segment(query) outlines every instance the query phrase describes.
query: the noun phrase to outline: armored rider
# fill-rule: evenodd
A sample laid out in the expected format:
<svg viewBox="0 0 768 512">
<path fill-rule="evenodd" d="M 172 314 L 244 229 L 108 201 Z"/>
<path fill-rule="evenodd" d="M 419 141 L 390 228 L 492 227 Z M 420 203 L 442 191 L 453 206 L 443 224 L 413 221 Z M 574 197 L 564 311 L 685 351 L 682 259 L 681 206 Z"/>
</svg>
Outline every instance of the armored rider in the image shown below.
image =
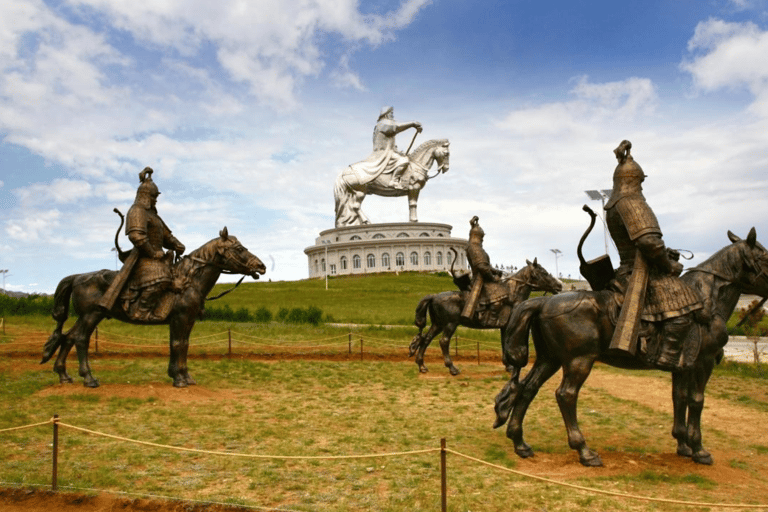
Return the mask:
<svg viewBox="0 0 768 512">
<path fill-rule="evenodd" d="M 387 106 L 382 109 L 373 132 L 373 153 L 367 160 L 375 160 L 377 156 L 383 156 L 387 159 L 384 172 L 392 172 L 390 186 L 401 190 L 406 188 L 401 182 L 401 177 L 410 163 L 408 157 L 397 149 L 395 138 L 397 134 L 410 128 L 415 128 L 419 134 L 422 130 L 421 123 L 413 121 L 404 123 L 400 123 L 394 120 L 394 110 L 392 106 Z"/>
<path fill-rule="evenodd" d="M 123 267 L 105 294 L 100 305 L 109 311 L 119 296 L 127 303 L 129 316 L 133 319 L 146 321 L 163 320 L 164 315 L 157 315 L 155 309 L 161 297 L 171 287 L 173 252 L 164 253 L 163 248 L 170 249 L 180 255 L 185 251 L 185 246 L 172 235 L 171 231 L 157 213 L 156 204 L 160 193 L 151 176 L 154 171 L 147 166 L 139 175 L 141 182 L 134 202 L 127 214 L 126 225 L 126 234 L 134 247 L 125 261 Z"/>
<path fill-rule="evenodd" d="M 461 316 L 466 320 L 471 319 L 474 313 L 480 298 L 484 285 L 491 283 L 499 282 L 500 278 L 503 274 L 501 270 L 495 268 L 491 265 L 489 256 L 483 248 L 484 231 L 479 224 L 479 218 L 474 215 L 470 221 L 469 243 L 466 251 L 467 257 L 472 273 L 472 283 L 470 293 L 462 312 Z"/>
<path fill-rule="evenodd" d="M 606 224 L 620 256 L 620 264 L 611 287 L 623 295 L 623 301 L 611 347 L 613 351 L 635 354 L 637 335 L 641 338 L 641 354 L 650 364 L 671 369 L 680 367 L 683 363 L 683 344 L 694 320 L 692 312 L 698 311 L 697 320 L 705 322 L 702 303 L 697 293 L 678 277 L 684 268 L 679 261 L 679 253 L 665 246 L 657 218 L 642 194 L 642 184 L 646 175 L 630 154 L 631 143 L 625 140 L 614 150 L 618 163 L 613 176 L 613 188 L 611 196 L 605 207 Z M 618 339 L 623 333 L 625 341 Z"/>
</svg>

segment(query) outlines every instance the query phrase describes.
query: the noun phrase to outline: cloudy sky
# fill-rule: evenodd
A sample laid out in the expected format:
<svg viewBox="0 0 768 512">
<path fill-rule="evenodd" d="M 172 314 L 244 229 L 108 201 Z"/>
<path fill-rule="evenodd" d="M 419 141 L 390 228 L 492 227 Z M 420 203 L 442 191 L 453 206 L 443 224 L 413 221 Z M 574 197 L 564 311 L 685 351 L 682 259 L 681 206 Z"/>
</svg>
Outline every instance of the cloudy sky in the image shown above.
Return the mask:
<svg viewBox="0 0 768 512">
<path fill-rule="evenodd" d="M 615 159 L 612 151 L 623 138 L 633 141 L 633 154 L 648 175 L 644 193 L 660 220 L 667 245 L 695 252 L 694 265 L 727 243 L 728 228 L 743 237 L 753 225 L 764 243 L 768 241 L 768 8 L 766 0 L 523 1 L 467 0 L 3 0 L 0 13 L 0 269 L 9 269 L 5 285 L 10 290 L 52 292 L 64 275 L 114 267 L 113 237 L 119 221 L 112 208 L 125 212 L 132 203 L 142 167 L 151 166 L 162 194 L 157 209 L 189 250 L 214 237 L 224 225 L 268 265 L 267 279 L 294 280 L 308 277 L 305 248 L 334 223 L 332 184 L 340 169 L 369 155 L 372 129 L 382 105 L 393 105 L 398 121 L 419 120 L 425 129 L 416 142 L 445 137 L 451 141 L 451 172 L 428 183 L 419 201 L 419 220 L 452 224 L 455 236 L 467 237 L 470 216 L 479 215 L 492 262 L 518 266 L 535 257 L 554 272 L 554 248 L 563 251 L 556 265 L 563 275 L 577 275 L 576 244 L 589 220 L 581 205 L 601 206 L 583 191 L 610 188 Z M 368 197 L 362 207 L 374 223 L 407 221 L 407 199 Z M 604 253 L 603 231 L 597 228 L 586 250 L 588 259 Z M 398 136 L 400 148 L 408 147 L 413 131 Z"/>
</svg>

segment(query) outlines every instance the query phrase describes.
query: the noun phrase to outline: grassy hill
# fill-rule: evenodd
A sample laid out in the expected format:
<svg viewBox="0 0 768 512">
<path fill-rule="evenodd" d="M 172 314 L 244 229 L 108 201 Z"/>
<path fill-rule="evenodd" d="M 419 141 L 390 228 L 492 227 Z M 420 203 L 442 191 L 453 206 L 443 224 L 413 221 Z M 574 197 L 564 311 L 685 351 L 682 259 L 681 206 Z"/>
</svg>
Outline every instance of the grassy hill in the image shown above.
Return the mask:
<svg viewBox="0 0 768 512">
<path fill-rule="evenodd" d="M 207 306 L 219 308 L 228 305 L 233 309 L 244 307 L 254 312 L 263 306 L 276 315 L 280 308 L 305 308 L 313 306 L 320 308 L 324 314 L 324 321 L 367 324 L 412 325 L 416 306 L 425 295 L 457 289 L 448 273 L 402 272 L 398 274 L 386 273 L 357 276 L 343 276 L 329 277 L 327 291 L 324 279 L 313 279 L 275 282 L 246 280 L 233 292 L 217 301 L 209 302 Z M 210 295 L 217 294 L 234 285 L 230 284 L 218 284 Z"/>
<path fill-rule="evenodd" d="M 320 308 L 325 315 L 324 320 L 336 322 L 374 324 L 395 324 L 412 325 L 416 306 L 425 295 L 455 289 L 451 277 L 446 273 L 431 273 L 403 272 L 398 275 L 385 273 L 360 276 L 345 276 L 329 277 L 327 291 L 324 279 L 273 282 L 265 281 L 245 281 L 235 291 L 216 301 L 207 303 L 209 307 L 221 307 L 228 305 L 234 310 L 244 307 L 252 312 L 264 306 L 276 315 L 280 308 L 305 308 L 313 306 Z M 212 296 L 232 286 L 232 284 L 220 284 L 215 287 Z"/>
</svg>

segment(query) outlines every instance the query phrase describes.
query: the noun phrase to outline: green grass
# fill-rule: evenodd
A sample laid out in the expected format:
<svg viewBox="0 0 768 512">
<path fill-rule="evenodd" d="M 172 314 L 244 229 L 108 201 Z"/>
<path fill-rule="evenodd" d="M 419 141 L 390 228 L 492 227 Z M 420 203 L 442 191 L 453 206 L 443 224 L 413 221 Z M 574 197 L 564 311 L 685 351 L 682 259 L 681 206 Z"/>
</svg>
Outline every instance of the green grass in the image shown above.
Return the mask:
<svg viewBox="0 0 768 512">
<path fill-rule="evenodd" d="M 409 363 L 296 361 L 276 363 L 241 360 L 195 360 L 190 368 L 201 386 L 177 391 L 159 377 L 157 358 L 98 360 L 103 387 L 95 391 L 76 385 L 14 386 L 17 381 L 34 381 L 41 371 L 0 361 L 0 384 L 6 392 L 0 396 L 0 428 L 45 420 L 56 412 L 68 424 L 138 440 L 213 451 L 286 456 L 327 456 L 383 453 L 438 448 L 440 438 L 446 437 L 450 449 L 502 466 L 536 472 L 536 466 L 520 464 L 502 430 L 491 430 L 493 397 L 500 387 L 503 371 L 498 364 L 465 367 L 462 378 L 419 378 L 415 367 Z M 87 434 L 60 427 L 59 485 L 118 490 L 295 510 L 439 510 L 439 453 L 341 460 L 286 460 L 252 459 L 170 451 Z M 512 488 L 517 502 L 532 504 L 551 510 L 576 511 L 586 505 L 603 510 L 626 508 L 618 499 L 572 493 L 448 455 L 449 511 L 500 510 L 508 507 Z M 674 450 L 672 440 L 648 426 L 669 420 L 665 415 L 593 392 L 582 397 L 583 422 L 594 448 L 609 454 L 607 439 L 623 438 L 621 453 L 657 456 Z M 0 474 L 5 482 L 46 485 L 50 480 L 50 426 L 0 435 Z M 697 489 L 697 499 L 710 500 L 723 489 L 692 466 L 688 474 L 667 476 L 663 467 L 606 479 L 599 472 L 578 478 L 579 484 L 654 496 L 677 495 L 682 485 Z M 527 421 L 528 440 L 542 457 L 560 457 L 564 462 L 557 478 L 568 480 L 567 473 L 580 468 L 563 435 L 560 414 L 550 393 L 533 403 Z M 731 468 L 750 475 L 751 462 L 721 462 Z M 653 506 L 629 502 L 632 510 L 656 510 Z M 611 415 L 612 421 L 600 421 L 601 415 Z M 731 443 L 728 449 L 739 450 L 741 445 Z"/>
</svg>

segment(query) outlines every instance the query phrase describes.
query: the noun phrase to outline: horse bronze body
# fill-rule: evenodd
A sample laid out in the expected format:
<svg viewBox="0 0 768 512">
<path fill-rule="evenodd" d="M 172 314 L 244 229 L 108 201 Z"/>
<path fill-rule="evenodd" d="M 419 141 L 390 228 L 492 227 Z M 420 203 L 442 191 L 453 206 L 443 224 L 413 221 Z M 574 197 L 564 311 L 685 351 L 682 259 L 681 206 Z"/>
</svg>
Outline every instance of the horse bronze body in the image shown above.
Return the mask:
<svg viewBox="0 0 768 512">
<path fill-rule="evenodd" d="M 196 320 L 202 313 L 205 300 L 221 273 L 232 273 L 249 275 L 256 279 L 267 271 L 265 265 L 224 228 L 218 237 L 210 241 L 181 259 L 175 267 L 175 274 L 183 285 L 176 293 L 171 311 L 165 320 L 142 322 L 131 320 L 122 309 L 120 301 L 108 312 L 103 311 L 97 304 L 118 272 L 106 270 L 68 276 L 60 282 L 55 293 L 53 317 L 57 322 L 56 328 L 44 346 L 41 365 L 58 353 L 53 370 L 59 374 L 60 383 L 70 383 L 74 380 L 66 373 L 66 359 L 72 347 L 76 347 L 79 363 L 79 375 L 83 378 L 85 387 L 99 387 L 99 382 L 92 375 L 88 359 L 88 351 L 91 334 L 99 323 L 108 316 L 124 322 L 145 325 L 166 324 L 170 326 L 170 351 L 168 373 L 175 387 L 185 387 L 196 383 L 189 374 L 187 366 L 187 356 L 190 334 Z M 78 318 L 72 328 L 62 334 L 62 328 L 69 314 L 70 298 Z"/>
<path fill-rule="evenodd" d="M 382 173 L 374 177 L 357 171 L 354 166 L 348 166 L 337 176 L 334 186 L 336 221 L 336 227 L 369 224 L 370 220 L 361 210 L 361 205 L 367 194 L 391 197 L 408 196 L 410 222 L 417 222 L 417 203 L 420 192 L 431 177 L 427 173 L 436 161 L 438 168 L 436 175 L 449 171 L 449 142 L 446 138 L 426 141 L 408 155 L 410 162 L 400 179 L 405 188 L 397 188 L 390 185 L 392 172 Z"/>
<path fill-rule="evenodd" d="M 614 328 L 608 311 L 616 305 L 612 290 L 571 292 L 550 297 L 533 298 L 518 305 L 511 315 L 503 341 L 505 364 L 513 347 L 527 346 L 530 332 L 536 351 L 536 359 L 532 368 L 520 383 L 508 382 L 496 398 L 496 428 L 509 421 L 506 434 L 514 443 L 515 452 L 522 458 L 533 456 L 533 450 L 524 442 L 522 425 L 528 407 L 542 385 L 562 366 L 563 378 L 555 396 L 566 427 L 569 446 L 578 452 L 581 463 L 586 466 L 602 466 L 599 455 L 588 447 L 577 423 L 577 403 L 579 391 L 596 361 L 627 369 L 650 369 L 640 358 L 612 356 L 607 352 Z M 696 267 L 688 270 L 681 278 L 698 291 L 711 313 L 711 320 L 699 327 L 701 334 L 700 348 L 692 365 L 682 370 L 672 370 L 674 423 L 672 435 L 677 441 L 677 455 L 690 457 L 697 463 L 712 464 L 712 457 L 702 446 L 701 423 L 705 388 L 715 364 L 721 360 L 728 338 L 726 323 L 743 293 L 768 297 L 768 252 L 756 239 L 756 233 L 754 227 L 744 241 L 729 232 L 730 244 Z"/>
<path fill-rule="evenodd" d="M 421 300 L 416 308 L 415 325 L 419 328 L 419 332 L 412 340 L 409 347 L 409 355 L 414 357 L 421 373 L 428 371 L 424 363 L 424 354 L 426 349 L 437 334 L 441 332 L 440 345 L 444 359 L 444 363 L 452 375 L 457 375 L 461 372 L 452 362 L 449 352 L 450 340 L 459 325 L 476 329 L 498 328 L 498 325 L 487 325 L 480 322 L 475 315 L 471 320 L 464 320 L 461 315 L 465 303 L 464 294 L 458 291 L 448 291 L 429 295 Z M 562 290 L 561 282 L 545 270 L 535 259 L 534 262 L 527 261 L 526 266 L 512 276 L 502 280 L 509 290 L 506 307 L 511 307 L 528 298 L 533 290 L 541 290 L 546 292 L 557 293 Z M 427 322 L 427 312 L 431 318 L 432 324 L 426 334 L 421 334 Z M 506 328 L 501 327 L 502 339 Z"/>
</svg>

